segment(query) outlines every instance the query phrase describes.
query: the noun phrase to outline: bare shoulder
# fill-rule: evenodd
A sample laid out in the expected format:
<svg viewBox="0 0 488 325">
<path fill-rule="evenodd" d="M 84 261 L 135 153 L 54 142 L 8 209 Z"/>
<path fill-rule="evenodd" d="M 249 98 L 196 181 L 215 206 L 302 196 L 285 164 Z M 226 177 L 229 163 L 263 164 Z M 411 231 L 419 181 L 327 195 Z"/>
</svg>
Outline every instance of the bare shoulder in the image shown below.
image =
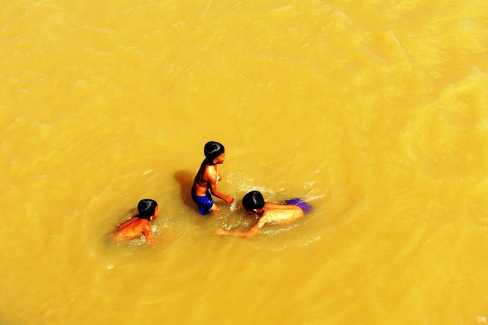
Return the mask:
<svg viewBox="0 0 488 325">
<path fill-rule="evenodd" d="M 216 166 L 211 165 L 207 165 L 204 172 L 204 176 L 203 176 L 206 181 L 215 181 L 217 174 Z"/>
<path fill-rule="evenodd" d="M 139 218 L 136 216 L 134 216 L 132 217 L 121 224 L 118 227 L 119 230 L 123 229 L 138 222 Z"/>
</svg>

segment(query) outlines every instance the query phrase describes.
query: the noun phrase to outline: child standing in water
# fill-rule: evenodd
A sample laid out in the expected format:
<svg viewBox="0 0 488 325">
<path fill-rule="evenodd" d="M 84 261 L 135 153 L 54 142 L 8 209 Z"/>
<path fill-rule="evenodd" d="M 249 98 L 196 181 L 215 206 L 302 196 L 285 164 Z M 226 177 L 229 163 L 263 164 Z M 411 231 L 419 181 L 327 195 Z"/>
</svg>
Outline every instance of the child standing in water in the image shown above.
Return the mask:
<svg viewBox="0 0 488 325">
<path fill-rule="evenodd" d="M 142 199 L 138 204 L 138 214 L 134 216 L 129 220 L 120 225 L 114 232 L 112 235 L 113 240 L 117 242 L 125 240 L 140 238 L 143 234 L 147 243 L 154 243 L 151 233 L 149 221 L 156 219 L 159 215 L 159 208 L 157 202 L 153 200 L 149 199 Z"/>
<path fill-rule="evenodd" d="M 204 151 L 205 159 L 201 164 L 200 168 L 195 177 L 191 192 L 192 198 L 198 207 L 201 215 L 206 215 L 210 213 L 210 211 L 217 211 L 218 209 L 217 205 L 213 202 L 211 195 L 213 195 L 225 201 L 230 204 L 234 201 L 234 198 L 228 195 L 221 193 L 217 190 L 217 184 L 223 177 L 217 172 L 217 165 L 222 164 L 226 158 L 224 146 L 218 142 L 210 141 L 205 144 Z"/>
<path fill-rule="evenodd" d="M 222 235 L 230 235 L 244 237 L 249 237 L 255 234 L 266 224 L 287 224 L 303 217 L 305 213 L 310 211 L 311 207 L 305 202 L 299 199 L 294 199 L 285 201 L 286 204 L 277 204 L 269 202 L 265 202 L 261 193 L 257 191 L 251 191 L 244 196 L 242 203 L 247 212 L 252 215 L 257 215 L 259 218 L 257 222 L 250 230 L 241 232 L 237 231 L 232 231 L 224 229 L 218 229 L 215 234 Z"/>
</svg>

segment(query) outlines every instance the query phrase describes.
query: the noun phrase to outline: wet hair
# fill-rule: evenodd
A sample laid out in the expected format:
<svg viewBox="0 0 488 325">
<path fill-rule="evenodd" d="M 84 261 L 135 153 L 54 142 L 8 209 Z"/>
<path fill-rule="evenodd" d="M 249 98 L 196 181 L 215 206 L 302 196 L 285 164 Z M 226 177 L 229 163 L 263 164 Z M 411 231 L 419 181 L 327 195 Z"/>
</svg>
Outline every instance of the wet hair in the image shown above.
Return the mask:
<svg viewBox="0 0 488 325">
<path fill-rule="evenodd" d="M 262 194 L 258 191 L 251 191 L 244 196 L 242 202 L 243 205 L 246 210 L 251 211 L 255 209 L 262 209 L 264 206 L 264 199 Z"/>
<path fill-rule="evenodd" d="M 224 147 L 221 143 L 213 141 L 212 141 L 205 143 L 204 150 L 204 154 L 206 158 L 206 160 L 210 163 L 221 154 L 225 152 L 225 148 Z"/>
<path fill-rule="evenodd" d="M 138 213 L 139 213 L 138 217 L 143 219 L 147 219 L 149 220 L 151 216 L 153 216 L 155 212 L 155 208 L 158 206 L 157 202 L 151 199 L 144 199 L 138 202 Z"/>
</svg>

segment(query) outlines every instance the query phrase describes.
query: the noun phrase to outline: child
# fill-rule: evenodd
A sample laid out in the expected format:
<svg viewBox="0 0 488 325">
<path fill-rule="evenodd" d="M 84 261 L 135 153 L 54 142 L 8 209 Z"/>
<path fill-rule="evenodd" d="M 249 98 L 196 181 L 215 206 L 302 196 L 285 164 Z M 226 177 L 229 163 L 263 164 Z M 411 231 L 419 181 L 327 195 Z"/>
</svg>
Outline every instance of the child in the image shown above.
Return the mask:
<svg viewBox="0 0 488 325">
<path fill-rule="evenodd" d="M 216 234 L 221 235 L 230 235 L 244 237 L 249 237 L 255 234 L 266 224 L 284 224 L 292 222 L 303 217 L 305 212 L 309 212 L 310 206 L 305 202 L 299 199 L 293 199 L 284 202 L 287 204 L 277 204 L 269 202 L 265 202 L 261 193 L 257 191 L 251 191 L 244 196 L 242 203 L 247 212 L 252 215 L 257 215 L 259 218 L 257 222 L 250 230 L 242 232 L 235 231 L 235 232 L 224 229 L 218 229 Z"/>
<path fill-rule="evenodd" d="M 206 143 L 204 147 L 205 160 L 201 164 L 199 171 L 195 177 L 191 192 L 192 198 L 198 207 L 201 215 L 206 215 L 210 213 L 210 211 L 216 211 L 219 209 L 212 199 L 211 194 L 225 201 L 230 204 L 234 201 L 233 197 L 221 193 L 217 191 L 217 184 L 223 177 L 217 172 L 217 165 L 222 164 L 226 158 L 224 146 L 220 143 L 211 141 Z"/>
<path fill-rule="evenodd" d="M 157 218 L 159 214 L 159 208 L 157 202 L 153 200 L 149 199 L 142 199 L 138 204 L 138 214 L 134 216 L 129 220 L 125 222 L 116 229 L 112 235 L 113 240 L 118 242 L 124 240 L 129 239 L 133 239 L 140 238 L 143 234 L 147 243 L 154 243 L 151 233 L 150 228 L 149 222 L 152 220 Z"/>
</svg>

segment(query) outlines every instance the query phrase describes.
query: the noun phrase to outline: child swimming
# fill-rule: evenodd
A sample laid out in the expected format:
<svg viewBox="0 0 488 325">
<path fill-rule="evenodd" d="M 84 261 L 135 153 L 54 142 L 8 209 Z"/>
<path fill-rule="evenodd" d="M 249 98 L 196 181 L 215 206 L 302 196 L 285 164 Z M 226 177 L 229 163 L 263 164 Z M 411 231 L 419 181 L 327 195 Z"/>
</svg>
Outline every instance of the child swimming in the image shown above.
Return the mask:
<svg viewBox="0 0 488 325">
<path fill-rule="evenodd" d="M 223 177 L 217 172 L 217 165 L 222 164 L 226 158 L 224 146 L 218 142 L 210 141 L 205 144 L 204 151 L 205 158 L 201 164 L 200 168 L 195 177 L 191 192 L 192 198 L 198 207 L 201 215 L 206 215 L 213 211 L 217 211 L 218 209 L 217 205 L 213 202 L 211 195 L 213 195 L 225 201 L 230 204 L 234 201 L 234 198 L 228 195 L 221 193 L 217 190 L 217 184 Z"/>
<path fill-rule="evenodd" d="M 134 216 L 129 220 L 120 225 L 112 234 L 112 239 L 117 242 L 124 240 L 128 240 L 140 238 L 144 235 L 146 242 L 150 243 L 154 243 L 151 232 L 149 222 L 155 219 L 159 216 L 159 208 L 157 202 L 153 200 L 149 199 L 142 199 L 138 204 L 138 214 Z"/>
<path fill-rule="evenodd" d="M 278 204 L 264 201 L 262 194 L 258 191 L 251 191 L 244 196 L 242 202 L 245 209 L 249 214 L 258 216 L 259 218 L 257 222 L 250 230 L 241 232 L 237 231 L 232 231 L 224 229 L 218 229 L 215 234 L 222 235 L 228 235 L 244 237 L 249 237 L 254 235 L 266 224 L 288 224 L 303 217 L 305 213 L 310 211 L 311 207 L 305 202 L 299 199 L 293 199 L 284 202 L 287 204 Z"/>
</svg>

